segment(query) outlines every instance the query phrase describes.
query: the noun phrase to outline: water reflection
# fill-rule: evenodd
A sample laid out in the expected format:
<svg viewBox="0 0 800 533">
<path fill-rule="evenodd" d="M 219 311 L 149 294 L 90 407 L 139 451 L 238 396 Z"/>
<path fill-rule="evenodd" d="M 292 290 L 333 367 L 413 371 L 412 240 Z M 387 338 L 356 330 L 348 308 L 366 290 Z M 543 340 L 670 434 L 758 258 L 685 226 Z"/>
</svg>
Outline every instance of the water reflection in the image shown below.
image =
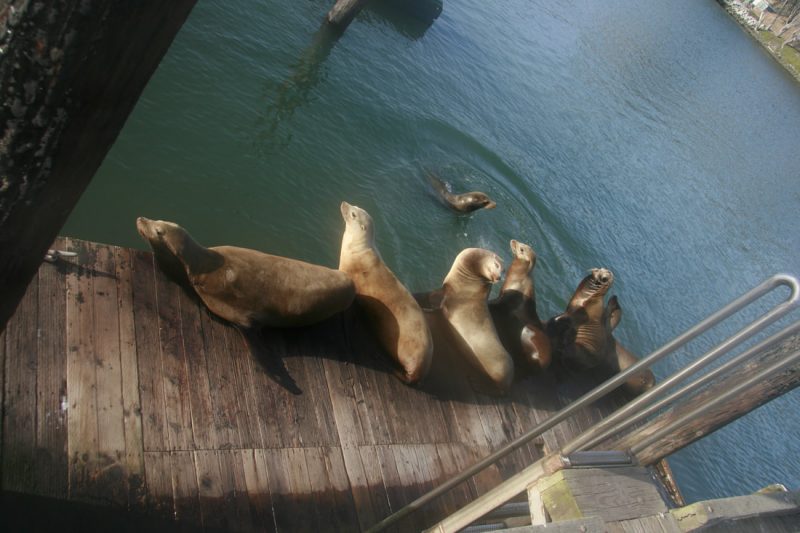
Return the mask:
<svg viewBox="0 0 800 533">
<path fill-rule="evenodd" d="M 282 130 L 281 125 L 292 117 L 297 109 L 309 103 L 313 89 L 326 79 L 325 62 L 339 39 L 346 30 L 336 28 L 324 21 L 314 34 L 310 44 L 291 67 L 292 72 L 288 78 L 278 84 L 268 86 L 265 92 L 268 103 L 259 128 L 260 133 L 257 137 L 258 149 L 263 153 L 273 153 L 287 146 L 291 142 L 292 136 L 290 132 Z M 371 24 L 388 24 L 395 32 L 412 41 L 422 38 L 442 12 L 442 0 L 381 0 L 368 4 L 359 16 L 359 20 Z"/>
</svg>

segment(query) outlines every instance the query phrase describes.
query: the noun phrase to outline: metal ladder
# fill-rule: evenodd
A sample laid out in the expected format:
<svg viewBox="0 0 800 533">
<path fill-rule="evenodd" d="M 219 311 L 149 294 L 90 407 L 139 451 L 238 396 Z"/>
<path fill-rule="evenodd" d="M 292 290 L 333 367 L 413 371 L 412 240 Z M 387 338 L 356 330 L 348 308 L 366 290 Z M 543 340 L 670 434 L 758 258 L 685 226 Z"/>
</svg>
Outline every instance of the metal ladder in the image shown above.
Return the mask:
<svg viewBox="0 0 800 533">
<path fill-rule="evenodd" d="M 395 523 L 571 416 L 584 407 L 603 397 L 621 385 L 632 375 L 651 366 L 733 315 L 780 287 L 789 287 L 790 293 L 786 299 L 650 390 L 630 402 L 567 444 L 558 452 L 542 458 L 434 526 L 431 531 L 456 531 L 466 526 L 515 497 L 540 478 L 565 466 L 570 461 L 590 457 L 585 452 L 606 439 L 643 420 L 670 404 L 687 397 L 712 381 L 728 374 L 784 340 L 800 332 L 799 320 L 744 351 L 718 367 L 670 393 L 666 392 L 700 371 L 795 309 L 800 301 L 800 284 L 794 276 L 777 273 L 627 369 L 587 393 L 545 421 L 472 466 L 371 527 L 367 533 L 380 531 Z M 800 349 L 756 369 L 751 376 L 712 400 L 699 405 L 672 422 L 635 443 L 625 454 L 633 461 L 638 453 L 662 439 L 680 426 L 698 418 L 708 411 L 737 397 L 754 385 L 800 363 Z M 604 461 L 602 453 L 593 460 Z"/>
</svg>

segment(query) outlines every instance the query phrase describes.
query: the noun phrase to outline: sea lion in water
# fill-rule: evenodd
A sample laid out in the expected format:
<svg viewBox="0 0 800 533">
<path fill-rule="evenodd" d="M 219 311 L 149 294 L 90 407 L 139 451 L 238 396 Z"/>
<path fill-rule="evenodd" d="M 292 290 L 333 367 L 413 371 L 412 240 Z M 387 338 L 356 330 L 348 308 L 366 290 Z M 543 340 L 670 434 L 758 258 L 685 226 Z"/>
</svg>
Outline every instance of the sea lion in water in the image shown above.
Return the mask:
<svg viewBox="0 0 800 533">
<path fill-rule="evenodd" d="M 231 246 L 204 247 L 193 240 L 187 231 L 175 223 L 138 217 L 136 222 L 137 230 L 153 249 L 156 256 L 171 273 L 186 281 L 212 313 L 242 328 L 300 326 L 321 321 L 350 307 L 355 295 L 354 284 L 348 275 L 340 271 L 288 258 L 272 255 L 249 249 Z"/>
<path fill-rule="evenodd" d="M 536 310 L 535 289 L 532 273 L 536 263 L 536 255 L 533 249 L 528 245 L 512 239 L 509 244 L 514 258 L 507 271 L 505 279 L 497 298 L 489 302 L 489 307 L 496 330 L 503 345 L 516 361 L 533 370 L 542 370 L 548 367 L 551 361 L 551 350 L 550 341 L 545 332 Z"/>
<path fill-rule="evenodd" d="M 595 268 L 581 281 L 569 303 L 564 314 L 550 321 L 555 322 L 568 320 L 574 332 L 574 341 L 565 343 L 562 339 L 555 343 L 563 349 L 560 355 L 561 362 L 568 370 L 579 371 L 594 368 L 600 365 L 604 362 L 610 334 L 604 326 L 604 296 L 612 285 L 614 278 L 612 272 L 604 268 Z"/>
<path fill-rule="evenodd" d="M 487 209 L 492 209 L 496 207 L 496 203 L 490 199 L 488 195 L 482 192 L 476 191 L 458 194 L 452 193 L 450 186 L 432 174 L 428 174 L 429 181 L 439 197 L 450 207 L 455 210 L 462 213 L 469 213 L 482 208 Z"/>
<path fill-rule="evenodd" d="M 622 311 L 615 294 L 609 299 L 604 312 L 604 327 L 607 331 L 607 348 L 605 364 L 614 375 L 621 372 L 638 362 L 639 358 L 630 352 L 615 339 L 611 333 L 617 326 L 621 318 Z M 655 378 L 653 372 L 648 368 L 634 374 L 627 379 L 623 385 L 626 390 L 634 395 L 638 395 L 652 388 L 655 384 Z"/>
<path fill-rule="evenodd" d="M 364 209 L 342 202 L 340 208 L 346 226 L 342 241 L 339 269 L 351 276 L 355 284 L 357 301 L 365 311 L 381 345 L 402 368 L 397 374 L 400 379 L 409 384 L 414 384 L 424 377 L 430 368 L 433 352 L 433 341 L 422 310 L 411 294 L 384 263 L 375 245 L 373 220 Z"/>
<path fill-rule="evenodd" d="M 426 315 L 432 328 L 436 353 L 449 351 L 461 360 L 465 360 L 488 381 L 490 392 L 504 394 L 510 388 L 514 374 L 513 360 L 499 339 L 489 311 L 488 298 L 492 284 L 499 280 L 502 273 L 502 262 L 496 254 L 480 248 L 468 248 L 459 253 L 443 282 L 442 288 L 430 293 L 418 295 L 418 300 L 427 303 Z"/>
</svg>

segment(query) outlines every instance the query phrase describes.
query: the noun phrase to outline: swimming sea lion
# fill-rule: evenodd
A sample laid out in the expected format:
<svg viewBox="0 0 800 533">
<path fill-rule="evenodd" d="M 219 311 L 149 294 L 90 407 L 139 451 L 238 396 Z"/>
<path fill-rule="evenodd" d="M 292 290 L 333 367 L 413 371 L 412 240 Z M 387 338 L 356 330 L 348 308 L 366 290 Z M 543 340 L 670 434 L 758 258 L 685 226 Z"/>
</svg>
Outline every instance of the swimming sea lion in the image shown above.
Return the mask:
<svg viewBox="0 0 800 533">
<path fill-rule="evenodd" d="M 355 296 L 354 284 L 348 275 L 340 271 L 292 259 L 232 246 L 204 247 L 193 240 L 187 231 L 175 223 L 138 217 L 136 222 L 137 230 L 169 268 L 183 273 L 187 282 L 212 313 L 243 328 L 266 326 L 280 327 L 308 325 L 322 320 L 349 307 Z"/>
<path fill-rule="evenodd" d="M 373 220 L 370 215 L 361 208 L 342 202 L 340 208 L 346 226 L 342 242 L 339 268 L 350 275 L 355 283 L 357 301 L 365 310 L 382 346 L 402 368 L 397 374 L 400 379 L 409 384 L 416 383 L 425 376 L 430 368 L 433 352 L 433 341 L 422 310 L 410 293 L 396 277 L 383 261 L 375 245 Z"/>
<path fill-rule="evenodd" d="M 481 377 L 488 379 L 490 392 L 504 394 L 510 388 L 514 373 L 513 361 L 499 339 L 488 308 L 488 298 L 492 283 L 499 281 L 502 271 L 502 263 L 498 256 L 487 250 L 476 248 L 467 248 L 458 254 L 440 289 L 428 295 L 420 295 L 419 299 L 439 306 L 430 310 L 429 324 L 445 323 L 447 328 L 436 327 L 433 331 L 435 351 L 448 350 L 462 360 L 466 360 L 479 372 Z"/>
<path fill-rule="evenodd" d="M 614 375 L 621 372 L 638 362 L 639 358 L 630 352 L 615 339 L 611 333 L 620 321 L 622 311 L 615 294 L 609 299 L 604 312 L 604 326 L 607 330 L 608 344 L 606 356 L 606 365 Z M 627 379 L 623 386 L 627 391 L 635 395 L 640 394 L 652 388 L 655 384 L 655 378 L 653 372 L 648 368 L 634 374 Z"/>
<path fill-rule="evenodd" d="M 603 363 L 610 333 L 604 326 L 604 296 L 612 285 L 614 278 L 612 272 L 604 268 L 595 268 L 582 280 L 570 301 L 564 314 L 570 320 L 575 336 L 574 341 L 570 343 L 561 343 L 563 347 L 562 362 L 569 370 L 584 370 L 594 368 Z"/>
<path fill-rule="evenodd" d="M 457 211 L 463 213 L 469 213 L 482 208 L 488 209 L 492 209 L 496 207 L 496 203 L 490 199 L 488 195 L 482 192 L 476 191 L 459 194 L 453 194 L 449 185 L 432 174 L 428 174 L 428 178 L 432 186 L 439 196 L 448 206 Z"/>
<path fill-rule="evenodd" d="M 503 345 L 516 361 L 534 370 L 543 370 L 549 366 L 551 359 L 551 350 L 550 341 L 544 331 L 542 323 L 537 314 L 534 283 L 531 274 L 536 262 L 536 254 L 530 246 L 512 239 L 510 245 L 514 258 L 507 271 L 505 279 L 497 298 L 489 302 L 489 308 L 499 337 Z"/>
</svg>

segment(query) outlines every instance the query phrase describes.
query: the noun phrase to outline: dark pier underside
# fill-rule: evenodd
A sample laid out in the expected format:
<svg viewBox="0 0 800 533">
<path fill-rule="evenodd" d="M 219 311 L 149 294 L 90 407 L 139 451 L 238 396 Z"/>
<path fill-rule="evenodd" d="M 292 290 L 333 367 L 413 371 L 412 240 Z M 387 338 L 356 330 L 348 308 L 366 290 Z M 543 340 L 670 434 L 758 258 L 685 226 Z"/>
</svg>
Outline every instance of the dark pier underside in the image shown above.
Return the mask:
<svg viewBox="0 0 800 533">
<path fill-rule="evenodd" d="M 590 387 L 588 383 L 557 383 L 549 374 L 519 379 L 508 398 L 494 398 L 474 392 L 464 374 L 453 366 L 447 380 L 436 376 L 420 389 L 405 386 L 393 377 L 374 341 L 353 310 L 311 328 L 263 331 L 265 353 L 251 353 L 238 330 L 213 318 L 200 304 L 156 270 L 150 253 L 62 238 L 53 246 L 79 252 L 79 257 L 42 265 L 0 340 L 0 381 L 2 385 L 2 522 L 18 529 L 86 530 L 87 525 L 122 530 L 339 531 L 362 530 L 542 421 Z M 400 532 L 428 526 L 577 434 L 624 400 L 619 393 L 558 426 L 400 524 Z M 303 394 L 294 396 L 270 378 L 262 361 L 281 359 Z"/>
</svg>

